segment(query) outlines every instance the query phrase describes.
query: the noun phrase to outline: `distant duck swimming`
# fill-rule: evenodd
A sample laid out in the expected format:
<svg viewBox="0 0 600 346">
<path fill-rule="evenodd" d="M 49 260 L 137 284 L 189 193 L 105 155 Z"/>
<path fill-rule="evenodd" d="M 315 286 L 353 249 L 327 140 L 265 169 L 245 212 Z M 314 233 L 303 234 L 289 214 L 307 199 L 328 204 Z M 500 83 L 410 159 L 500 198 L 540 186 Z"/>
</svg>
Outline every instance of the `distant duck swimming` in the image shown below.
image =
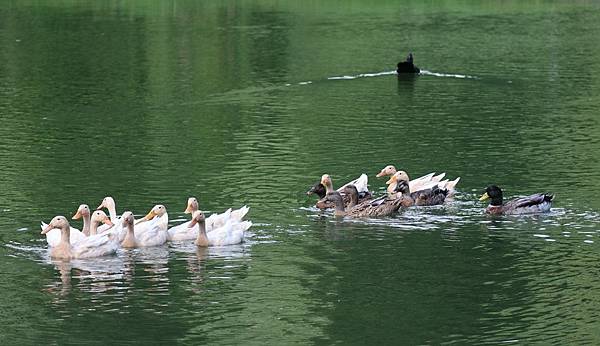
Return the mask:
<svg viewBox="0 0 600 346">
<path fill-rule="evenodd" d="M 334 204 L 330 202 L 324 202 L 323 199 L 327 193 L 333 191 L 333 187 L 330 175 L 326 174 L 322 176 L 321 180 L 315 184 L 307 191 L 306 195 L 311 195 L 315 194 L 320 198 L 316 205 L 317 208 L 322 209 L 335 208 Z M 355 186 L 358 192 L 359 199 L 359 203 L 372 198 L 372 194 L 368 189 L 368 176 L 363 173 L 360 177 L 344 185 L 335 191 L 342 193 L 345 208 L 348 208 L 350 202 L 350 198 L 347 194 L 343 193 L 345 187 L 351 185 Z"/>
<path fill-rule="evenodd" d="M 386 196 L 372 200 L 367 200 L 361 203 L 358 203 L 358 192 L 355 186 L 349 185 L 344 187 L 343 192 L 350 197 L 350 203 L 347 208 L 345 208 L 342 196 L 338 191 L 334 191 L 326 195 L 323 201 L 333 203 L 335 207 L 334 215 L 338 216 L 361 217 L 377 217 L 388 216 L 398 211 L 403 205 L 404 200 L 401 198 L 390 197 Z"/>
<path fill-rule="evenodd" d="M 420 73 L 420 69 L 413 64 L 413 56 L 410 52 L 405 61 L 397 63 L 397 72 L 398 74 L 405 73 L 413 73 L 418 74 Z"/>
<path fill-rule="evenodd" d="M 539 193 L 511 200 L 504 204 L 502 191 L 497 185 L 492 185 L 487 187 L 484 194 L 479 199 L 481 202 L 491 198 L 491 202 L 484 212 L 491 214 L 520 214 L 539 213 L 546 212 L 550 210 L 554 195 L 545 193 Z"/>
</svg>

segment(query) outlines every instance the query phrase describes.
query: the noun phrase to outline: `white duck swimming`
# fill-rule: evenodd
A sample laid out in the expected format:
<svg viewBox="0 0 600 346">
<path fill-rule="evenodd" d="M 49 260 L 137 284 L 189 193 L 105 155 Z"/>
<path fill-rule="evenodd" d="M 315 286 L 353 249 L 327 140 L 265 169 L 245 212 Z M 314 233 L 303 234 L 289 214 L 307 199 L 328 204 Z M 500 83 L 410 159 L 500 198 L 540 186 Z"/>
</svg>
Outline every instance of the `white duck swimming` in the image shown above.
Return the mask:
<svg viewBox="0 0 600 346">
<path fill-rule="evenodd" d="M 430 189 L 436 186 L 441 189 L 444 189 L 448 191 L 448 196 L 452 196 L 455 192 L 455 188 L 456 184 L 460 181 L 460 176 L 454 180 L 450 181 L 447 179 L 439 181 L 435 181 L 438 179 L 434 179 L 430 181 L 422 181 L 418 184 L 410 184 L 413 182 L 409 178 L 408 174 L 403 171 L 398 171 L 392 175 L 392 177 L 385 183 L 388 185 L 387 190 L 389 194 L 395 194 L 396 189 L 398 182 L 402 181 L 408 183 L 409 187 L 410 193 Z"/>
<path fill-rule="evenodd" d="M 359 193 L 368 193 L 368 176 L 363 173 L 360 177 L 344 185 L 336 190 L 341 193 L 345 187 L 350 185 L 354 185 Z M 331 178 L 328 174 L 324 174 L 321 178 L 321 183 L 325 188 L 327 193 L 334 191 L 332 182 Z"/>
<path fill-rule="evenodd" d="M 89 207 L 85 204 L 81 204 L 78 209 L 76 213 L 73 217 L 73 219 L 77 219 L 83 216 L 84 220 L 82 231 L 80 231 L 76 228 L 70 227 L 70 238 L 73 243 L 86 238 L 89 234 L 89 229 L 90 211 Z M 59 245 L 61 240 L 61 230 L 57 228 L 52 229 L 45 233 L 47 242 L 49 246 L 53 247 Z M 41 221 L 41 231 L 45 230 L 49 225 Z"/>
<path fill-rule="evenodd" d="M 168 228 L 168 214 L 165 206 L 158 204 L 153 207 L 147 215 L 142 218 L 135 221 L 135 226 L 136 234 L 140 235 L 141 234 L 153 227 L 159 227 L 166 232 Z M 155 224 L 147 221 L 160 221 Z"/>
<path fill-rule="evenodd" d="M 180 224 L 172 227 L 168 229 L 167 239 L 170 241 L 179 241 L 195 239 L 198 231 L 198 227 L 196 226 L 189 228 L 190 220 Z M 194 197 L 190 197 L 187 202 L 187 206 L 183 213 L 187 214 L 192 213 L 199 209 L 199 205 L 197 199 Z"/>
<path fill-rule="evenodd" d="M 102 201 L 100 205 L 95 209 L 98 210 L 102 210 L 100 209 L 106 208 L 107 209 L 112 223 L 120 227 L 121 223 L 119 222 L 119 218 L 116 211 L 116 204 L 113 198 L 109 196 L 106 196 Z M 100 233 L 104 232 L 110 228 L 104 225 L 101 225 L 98 229 L 99 234 Z"/>
<path fill-rule="evenodd" d="M 206 230 L 207 232 L 211 232 L 214 230 L 224 226 L 227 221 L 231 221 L 235 229 L 239 223 L 243 223 L 242 221 L 245 216 L 249 211 L 249 207 L 245 206 L 235 210 L 233 210 L 230 208 L 223 213 L 219 214 L 218 213 L 212 214 L 205 220 Z"/>
<path fill-rule="evenodd" d="M 442 181 L 446 174 L 442 173 L 436 176 L 435 173 L 430 173 L 424 176 L 408 181 L 409 185 L 410 192 L 418 191 L 430 188 L 435 185 L 430 184 L 433 183 Z M 394 165 L 388 165 L 381 170 L 375 177 L 393 176 L 399 172 Z"/>
<path fill-rule="evenodd" d="M 135 236 L 134 225 L 135 220 L 132 212 L 126 210 L 121 217 L 122 228 L 126 230 L 126 233 L 123 239 L 120 243 L 122 248 L 134 248 L 142 246 Z"/>
<path fill-rule="evenodd" d="M 205 223 L 206 219 L 201 211 L 194 212 L 190 227 L 198 224 L 199 230 L 195 243 L 196 245 L 201 247 L 214 246 L 221 246 L 238 244 L 244 241 L 244 230 L 242 229 L 235 230 L 230 220 L 226 222 L 224 226 L 207 233 L 206 230 Z"/>
<path fill-rule="evenodd" d="M 114 225 L 112 221 L 109 218 L 104 212 L 100 210 L 97 210 L 92 213 L 90 220 L 90 224 L 89 231 L 90 236 L 94 236 L 100 234 L 99 230 L 99 226 L 101 223 L 107 226 L 110 230 Z"/>
<path fill-rule="evenodd" d="M 250 226 L 242 221 L 244 217 L 249 211 L 249 207 L 245 206 L 236 210 L 229 209 L 223 213 L 219 214 L 215 213 L 206 219 L 205 224 L 206 231 L 210 232 L 215 229 L 221 227 L 229 220 L 231 221 L 235 229 L 249 228 Z M 197 239 L 198 231 L 198 226 L 197 224 L 192 227 L 189 226 L 191 221 L 189 221 L 172 227 L 168 229 L 168 241 L 180 241 Z M 197 199 L 191 196 L 188 200 L 188 204 L 184 213 L 193 213 L 199 209 L 199 205 Z"/>
<path fill-rule="evenodd" d="M 70 243 L 70 224 L 64 216 L 56 216 L 41 233 L 45 234 L 55 228 L 61 229 L 61 239 L 58 245 L 50 248 L 50 256 L 54 258 L 70 259 L 75 258 L 84 258 L 97 257 L 114 254 L 118 247 L 117 243 L 107 235 L 99 235 L 87 237 L 75 243 Z"/>
</svg>

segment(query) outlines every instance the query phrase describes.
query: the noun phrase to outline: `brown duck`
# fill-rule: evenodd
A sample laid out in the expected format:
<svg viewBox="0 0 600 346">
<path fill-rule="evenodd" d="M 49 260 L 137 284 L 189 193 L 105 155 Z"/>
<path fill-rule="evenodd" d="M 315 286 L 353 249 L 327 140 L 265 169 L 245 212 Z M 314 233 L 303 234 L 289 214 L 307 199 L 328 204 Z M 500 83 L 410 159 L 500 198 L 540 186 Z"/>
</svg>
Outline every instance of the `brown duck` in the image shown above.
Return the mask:
<svg viewBox="0 0 600 346">
<path fill-rule="evenodd" d="M 327 194 L 323 199 L 323 201 L 333 203 L 335 207 L 335 215 L 338 216 L 361 217 L 378 217 L 391 215 L 396 212 L 407 203 L 408 201 L 402 197 L 400 198 L 385 196 L 372 200 L 368 200 L 358 204 L 358 192 L 355 186 L 349 185 L 343 188 L 343 192 L 350 197 L 350 202 L 348 208 L 345 209 L 342 195 L 337 190 Z"/>
</svg>

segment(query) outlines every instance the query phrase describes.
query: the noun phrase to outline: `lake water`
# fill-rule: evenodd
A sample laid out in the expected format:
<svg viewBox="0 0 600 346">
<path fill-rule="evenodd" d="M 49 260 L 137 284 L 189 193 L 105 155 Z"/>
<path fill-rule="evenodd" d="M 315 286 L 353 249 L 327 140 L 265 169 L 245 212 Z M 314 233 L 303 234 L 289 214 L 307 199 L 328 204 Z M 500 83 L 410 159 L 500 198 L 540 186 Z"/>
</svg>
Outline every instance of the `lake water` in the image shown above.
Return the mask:
<svg viewBox="0 0 600 346">
<path fill-rule="evenodd" d="M 0 5 L 0 165 L 0 339 L 3 344 L 161 343 L 208 344 L 600 344 L 600 159 L 600 7 L 596 2 L 444 1 L 439 2 L 355 1 L 107 1 L 8 1 Z M 253 225 L 244 245 L 199 250 L 190 243 L 121 252 L 116 256 L 68 263 L 49 260 L 39 223 L 59 214 L 71 216 L 81 202 L 96 207 L 107 194 L 115 198 L 119 214 L 128 209 L 141 216 L 158 202 L 167 205 L 172 225 L 184 221 L 186 198 L 195 195 L 208 213 L 248 204 Z M 442 207 L 412 208 L 394 217 L 371 220 L 338 220 L 313 208 L 314 200 L 303 193 L 326 172 L 337 186 L 365 172 L 370 175 L 370 188 L 380 194 L 386 184 L 374 175 L 386 164 L 396 164 L 414 177 L 436 170 L 461 179 L 457 200 Z M 508 197 L 548 191 L 557 195 L 550 214 L 520 217 L 488 217 L 477 197 L 492 182 L 501 186 Z M 423 75 L 399 79 L 391 71 L 411 51 Z"/>
</svg>

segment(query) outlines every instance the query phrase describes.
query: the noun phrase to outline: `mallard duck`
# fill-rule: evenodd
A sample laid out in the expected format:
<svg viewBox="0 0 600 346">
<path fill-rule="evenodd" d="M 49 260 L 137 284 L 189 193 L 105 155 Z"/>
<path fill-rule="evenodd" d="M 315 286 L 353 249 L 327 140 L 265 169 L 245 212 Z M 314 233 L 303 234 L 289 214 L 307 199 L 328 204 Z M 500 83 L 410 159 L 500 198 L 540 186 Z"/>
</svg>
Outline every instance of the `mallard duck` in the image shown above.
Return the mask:
<svg viewBox="0 0 600 346">
<path fill-rule="evenodd" d="M 442 180 L 438 180 L 437 177 L 442 177 L 446 174 L 444 173 L 437 176 L 433 176 L 431 180 L 422 180 L 417 184 L 413 183 L 409 178 L 408 174 L 404 171 L 396 171 L 386 183 L 388 185 L 387 189 L 388 193 L 392 194 L 395 192 L 397 183 L 400 181 L 404 181 L 409 184 L 409 188 L 411 193 L 413 192 L 430 189 L 436 186 L 443 190 L 448 190 L 448 196 L 452 196 L 455 192 L 455 188 L 456 184 L 460 181 L 460 176 L 454 180 L 450 181 L 448 179 Z"/>
<path fill-rule="evenodd" d="M 439 205 L 444 203 L 448 194 L 448 190 L 444 189 L 440 189 L 437 185 L 429 189 L 417 191 L 411 193 L 409 189 L 409 185 L 405 180 L 397 182 L 395 191 L 397 195 L 396 196 L 397 198 L 401 196 L 405 199 L 404 207 L 413 205 L 420 206 L 428 206 Z"/>
<path fill-rule="evenodd" d="M 327 203 L 322 201 L 326 194 L 326 188 L 321 182 L 317 182 L 307 191 L 307 195 L 316 194 L 319 198 L 315 206 L 320 209 L 327 209 L 335 207 L 333 203 Z M 359 203 L 372 198 L 372 194 L 368 191 L 367 192 L 359 193 Z M 345 194 L 342 195 L 344 202 L 345 208 L 347 208 L 350 202 L 350 198 Z"/>
<path fill-rule="evenodd" d="M 497 185 L 492 185 L 487 187 L 483 195 L 479 199 L 481 202 L 491 198 L 489 206 L 485 209 L 486 213 L 493 214 L 518 214 L 539 213 L 546 212 L 550 210 L 554 195 L 546 193 L 539 193 L 511 200 L 506 203 L 503 203 L 503 194 L 501 189 Z"/>
<path fill-rule="evenodd" d="M 372 217 L 387 216 L 392 214 L 402 207 L 405 199 L 385 196 L 372 200 L 365 201 L 361 203 L 357 204 L 358 200 L 358 193 L 356 189 L 352 184 L 344 188 L 344 193 L 350 196 L 351 201 L 347 210 L 344 206 L 344 202 L 341 194 L 336 191 L 329 193 L 323 198 L 323 201 L 333 203 L 335 206 L 335 210 L 334 214 L 337 216 L 362 217 Z"/>
<path fill-rule="evenodd" d="M 73 217 L 75 219 L 79 218 L 80 214 L 84 216 L 84 221 L 83 226 L 81 231 L 73 227 L 70 227 L 70 241 L 74 243 L 86 238 L 89 234 L 89 227 L 90 211 L 89 207 L 85 204 L 81 204 L 78 209 L 76 213 Z M 52 247 L 60 245 L 61 239 L 61 230 L 57 228 L 48 231 L 43 234 L 45 234 L 48 245 Z M 41 224 L 41 230 L 44 231 L 49 225 L 42 221 Z"/>
<path fill-rule="evenodd" d="M 411 54 L 410 52 L 405 61 L 400 62 L 397 64 L 397 68 L 396 72 L 399 74 L 406 73 L 411 73 L 418 74 L 420 73 L 420 69 L 413 64 L 413 58 L 414 60 L 412 53 Z"/>
<path fill-rule="evenodd" d="M 45 234 L 55 228 L 61 229 L 61 239 L 58 245 L 50 248 L 50 256 L 54 258 L 70 259 L 75 258 L 84 258 L 97 257 L 114 254 L 118 247 L 118 243 L 113 238 L 108 235 L 103 234 L 84 238 L 75 243 L 70 243 L 70 224 L 64 216 L 56 216 L 41 233 Z"/>
<path fill-rule="evenodd" d="M 244 233 L 245 229 L 235 229 L 232 224 L 232 220 L 228 220 L 223 226 L 208 233 L 206 232 L 205 217 L 203 213 L 199 211 L 194 212 L 190 226 L 191 227 L 197 224 L 199 227 L 199 231 L 196 239 L 194 243 L 199 247 L 216 246 L 222 246 L 238 244 L 244 241 Z M 245 221 L 249 226 L 252 224 L 249 221 Z"/>
<path fill-rule="evenodd" d="M 333 203 L 323 201 L 323 199 L 328 192 L 334 191 L 332 182 L 331 178 L 328 174 L 324 174 L 322 177 L 320 182 L 315 184 L 307 193 L 307 195 L 316 194 L 319 196 L 319 200 L 316 204 L 316 207 L 320 209 L 327 209 L 335 207 Z M 356 188 L 359 194 L 359 202 L 371 199 L 373 195 L 368 190 L 368 178 L 366 174 L 362 174 L 360 177 L 344 185 L 336 190 L 335 191 L 341 193 L 343 198 L 346 209 L 350 203 L 350 199 L 344 192 L 345 187 L 352 185 Z M 355 184 L 354 183 L 358 184 L 358 188 Z"/>
</svg>

